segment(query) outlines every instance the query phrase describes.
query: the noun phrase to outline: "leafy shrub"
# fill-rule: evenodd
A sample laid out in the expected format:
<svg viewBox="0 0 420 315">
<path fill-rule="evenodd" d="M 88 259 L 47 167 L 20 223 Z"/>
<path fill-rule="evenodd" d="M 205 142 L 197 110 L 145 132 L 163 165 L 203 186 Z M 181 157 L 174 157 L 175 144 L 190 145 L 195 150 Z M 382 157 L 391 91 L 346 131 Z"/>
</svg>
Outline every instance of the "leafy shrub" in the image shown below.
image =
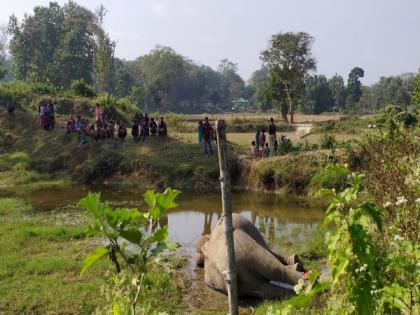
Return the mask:
<svg viewBox="0 0 420 315">
<path fill-rule="evenodd" d="M 334 135 L 324 133 L 321 139 L 321 143 L 320 144 L 321 148 L 326 149 L 332 149 L 336 147 L 337 143 Z"/>
<path fill-rule="evenodd" d="M 337 191 L 341 191 L 345 189 L 348 185 L 348 178 L 349 172 L 347 168 L 340 166 L 336 165 L 332 165 L 325 168 L 321 169 L 312 177 L 310 181 L 310 185 L 312 189 L 334 189 Z"/>
<path fill-rule="evenodd" d="M 145 201 L 149 208 L 146 213 L 137 209 L 110 209 L 108 202 L 100 202 L 100 194 L 89 194 L 79 202 L 79 206 L 84 208 L 92 214 L 96 221 L 89 229 L 87 233 L 91 235 L 101 233 L 108 240 L 108 245 L 99 247 L 88 255 L 84 261 L 81 273 L 86 272 L 94 263 L 103 258 L 108 257 L 116 269 L 108 288 L 109 302 L 108 310 L 113 310 L 114 314 L 136 314 L 136 309 L 139 305 L 143 314 L 150 313 L 151 306 L 147 300 L 147 292 L 149 287 L 158 286 L 150 275 L 150 270 L 155 266 L 163 265 L 160 254 L 166 250 L 175 249 L 177 245 L 167 241 L 168 235 L 168 225 L 158 226 L 160 220 L 168 209 L 176 207 L 175 198 L 179 195 L 179 191 L 168 188 L 164 193 L 157 193 L 153 190 L 148 190 L 144 195 Z"/>
<path fill-rule="evenodd" d="M 108 93 L 102 93 L 96 98 L 96 102 L 100 104 L 101 106 L 105 108 L 116 107 L 117 105 L 117 98 Z"/>
<path fill-rule="evenodd" d="M 72 81 L 71 86 L 70 88 L 73 94 L 79 96 L 88 97 L 90 98 L 95 97 L 95 93 L 92 87 L 87 84 L 83 79 L 80 80 L 76 80 Z"/>
</svg>

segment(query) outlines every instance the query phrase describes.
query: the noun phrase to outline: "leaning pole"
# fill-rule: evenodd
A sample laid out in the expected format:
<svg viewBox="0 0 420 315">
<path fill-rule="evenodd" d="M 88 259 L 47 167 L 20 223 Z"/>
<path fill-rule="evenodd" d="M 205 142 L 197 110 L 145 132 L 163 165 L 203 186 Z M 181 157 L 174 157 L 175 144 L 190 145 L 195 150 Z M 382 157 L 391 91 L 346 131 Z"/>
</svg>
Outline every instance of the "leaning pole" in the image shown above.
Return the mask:
<svg viewBox="0 0 420 315">
<path fill-rule="evenodd" d="M 221 190 L 223 214 L 224 230 L 226 234 L 226 243 L 228 263 L 226 275 L 226 279 L 228 286 L 228 291 L 229 309 L 231 315 L 237 315 L 238 313 L 237 278 L 235 260 L 232 219 L 231 202 L 231 187 L 230 174 L 227 165 L 227 155 L 226 132 L 225 120 L 217 120 L 216 125 L 217 143 L 219 163 Z"/>
</svg>

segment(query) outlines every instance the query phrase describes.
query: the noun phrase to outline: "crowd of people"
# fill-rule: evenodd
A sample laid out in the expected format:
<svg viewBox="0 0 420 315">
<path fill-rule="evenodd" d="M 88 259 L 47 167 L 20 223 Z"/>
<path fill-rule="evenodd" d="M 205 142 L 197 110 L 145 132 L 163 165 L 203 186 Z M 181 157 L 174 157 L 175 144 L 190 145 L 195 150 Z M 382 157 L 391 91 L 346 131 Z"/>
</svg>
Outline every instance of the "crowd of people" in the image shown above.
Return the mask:
<svg viewBox="0 0 420 315">
<path fill-rule="evenodd" d="M 265 158 L 277 155 L 278 150 L 279 146 L 279 142 L 276 135 L 276 126 L 272 117 L 271 116 L 270 121 L 268 128 L 268 141 L 265 133 L 265 129 L 257 129 L 255 136 L 255 140 L 251 141 L 251 158 Z M 290 141 L 284 136 L 282 136 L 280 141 Z"/>
<path fill-rule="evenodd" d="M 127 136 L 127 128 L 123 121 L 107 120 L 105 118 L 103 109 L 98 103 L 95 108 L 95 121 L 91 123 L 90 120 L 79 115 L 75 119 L 72 115 L 67 122 L 66 129 L 66 134 L 69 135 L 74 133 L 79 135 L 80 143 L 84 143 L 91 139 L 98 141 L 113 138 L 117 135 L 123 141 Z M 273 118 L 270 118 L 267 137 L 265 128 L 257 129 L 255 136 L 255 140 L 251 141 L 251 158 L 265 158 L 277 155 L 279 146 L 279 142 L 276 136 L 276 126 Z M 163 137 L 167 136 L 167 126 L 162 116 L 160 119 L 151 117 L 147 114 L 137 113 L 133 119 L 133 124 L 131 130 L 131 135 L 136 142 L 145 140 L 148 136 L 156 136 Z M 216 141 L 216 134 L 214 128 L 206 116 L 205 119 L 198 122 L 198 143 L 204 146 L 204 155 L 209 156 L 213 155 L 212 141 Z M 39 121 L 39 126 L 41 129 L 50 130 L 54 129 L 55 121 L 54 113 L 55 109 L 53 103 L 43 101 L 38 105 Z M 9 114 L 13 114 L 15 107 L 11 101 L 7 103 L 7 110 Z M 286 137 L 282 136 L 280 142 L 290 141 Z"/>
<path fill-rule="evenodd" d="M 78 133 L 81 143 L 84 143 L 90 139 L 97 140 L 95 141 L 114 138 L 116 133 L 119 139 L 124 140 L 127 135 L 127 128 L 123 121 L 107 120 L 105 119 L 104 112 L 101 106 L 97 103 L 95 110 L 95 122 L 93 123 L 79 115 L 75 119 L 73 116 L 67 121 L 66 134 Z M 136 142 L 141 140 L 144 141 L 149 136 L 160 136 L 162 137 L 167 135 L 167 127 L 162 116 L 160 120 L 153 118 L 149 118 L 147 114 L 140 113 L 135 115 L 131 131 L 133 138 Z"/>
</svg>

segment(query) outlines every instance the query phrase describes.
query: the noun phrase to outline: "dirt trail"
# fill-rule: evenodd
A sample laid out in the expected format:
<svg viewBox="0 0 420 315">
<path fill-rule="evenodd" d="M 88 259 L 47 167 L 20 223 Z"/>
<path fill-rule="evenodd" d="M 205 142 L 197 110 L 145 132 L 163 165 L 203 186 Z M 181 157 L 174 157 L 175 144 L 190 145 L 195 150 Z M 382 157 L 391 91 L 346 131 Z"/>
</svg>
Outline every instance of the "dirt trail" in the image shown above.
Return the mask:
<svg viewBox="0 0 420 315">
<path fill-rule="evenodd" d="M 312 133 L 312 130 L 314 126 L 310 123 L 305 123 L 307 124 L 297 124 L 293 125 L 296 126 L 296 134 L 299 138 L 303 138 L 307 136 Z"/>
</svg>

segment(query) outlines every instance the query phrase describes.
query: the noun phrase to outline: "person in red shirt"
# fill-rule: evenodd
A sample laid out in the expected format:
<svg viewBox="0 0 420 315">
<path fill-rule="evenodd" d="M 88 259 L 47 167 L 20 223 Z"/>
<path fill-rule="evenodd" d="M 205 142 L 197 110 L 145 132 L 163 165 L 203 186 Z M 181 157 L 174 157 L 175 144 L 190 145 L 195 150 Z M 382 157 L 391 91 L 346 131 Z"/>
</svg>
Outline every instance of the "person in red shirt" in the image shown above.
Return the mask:
<svg viewBox="0 0 420 315">
<path fill-rule="evenodd" d="M 212 155 L 213 153 L 212 147 L 211 143 L 212 135 L 213 128 L 208 119 L 208 117 L 205 117 L 205 120 L 202 129 L 204 141 L 205 152 L 205 156 L 209 155 L 208 154 Z"/>
</svg>

